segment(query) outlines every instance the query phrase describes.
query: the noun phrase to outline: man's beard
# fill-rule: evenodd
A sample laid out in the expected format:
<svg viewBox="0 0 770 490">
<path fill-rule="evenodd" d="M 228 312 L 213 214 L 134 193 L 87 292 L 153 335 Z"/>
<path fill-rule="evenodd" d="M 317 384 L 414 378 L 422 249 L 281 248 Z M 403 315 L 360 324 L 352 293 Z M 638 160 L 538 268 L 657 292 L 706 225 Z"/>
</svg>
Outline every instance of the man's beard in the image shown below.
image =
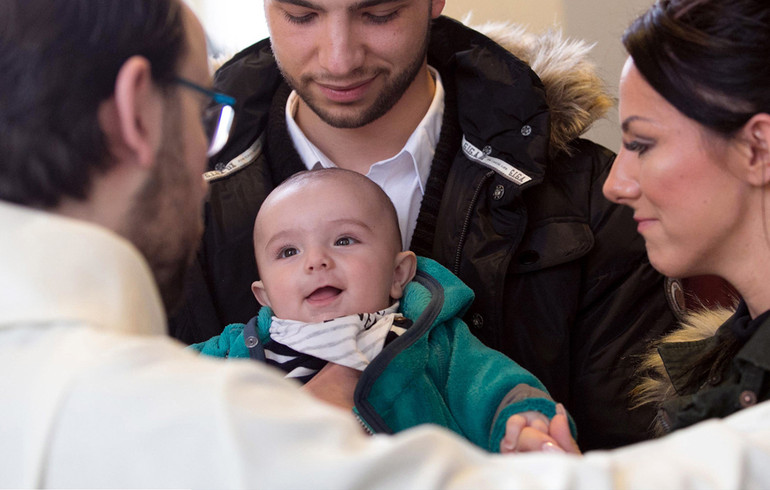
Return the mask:
<svg viewBox="0 0 770 490">
<path fill-rule="evenodd" d="M 186 170 L 183 154 L 178 111 L 173 110 L 173 102 L 169 102 L 167 115 L 164 121 L 163 144 L 157 156 L 152 174 L 137 194 L 128 216 L 124 235 L 137 247 L 149 264 L 159 289 L 162 300 L 167 312 L 171 313 L 180 306 L 184 289 L 184 280 L 200 240 L 200 215 L 202 211 L 199 204 L 190 202 L 193 198 L 192 186 L 200 186 L 199 182 L 193 182 Z"/>
<path fill-rule="evenodd" d="M 289 85 L 316 115 L 327 124 L 333 127 L 341 129 L 353 129 L 362 127 L 367 125 L 383 116 L 395 106 L 418 75 L 426 57 L 430 35 L 430 21 L 425 35 L 423 43 L 415 52 L 415 56 L 410 62 L 405 69 L 392 75 L 373 104 L 358 113 L 350 115 L 339 115 L 323 108 L 321 104 L 317 103 L 308 87 L 315 78 L 311 76 L 303 76 L 299 82 L 288 75 L 279 64 L 282 74 Z M 387 72 L 383 70 L 367 71 L 362 68 L 351 73 L 360 79 L 371 78 L 375 76 L 386 76 Z"/>
</svg>

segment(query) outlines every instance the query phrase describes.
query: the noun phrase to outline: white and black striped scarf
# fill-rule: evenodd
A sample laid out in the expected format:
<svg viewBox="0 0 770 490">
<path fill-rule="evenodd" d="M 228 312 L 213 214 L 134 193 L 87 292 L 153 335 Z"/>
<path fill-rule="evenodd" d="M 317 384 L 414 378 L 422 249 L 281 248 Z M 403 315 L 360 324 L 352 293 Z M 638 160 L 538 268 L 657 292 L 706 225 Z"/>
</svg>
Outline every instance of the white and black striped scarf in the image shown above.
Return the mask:
<svg viewBox="0 0 770 490">
<path fill-rule="evenodd" d="M 397 313 L 399 305 L 398 301 L 387 309 L 373 313 L 356 314 L 316 323 L 307 323 L 273 317 L 270 329 L 271 341 L 265 344 L 265 356 L 268 364 L 275 366 L 287 373 L 286 377 L 296 378 L 303 383 L 308 382 L 328 361 L 363 371 L 387 343 L 401 335 L 409 325 L 408 321 Z"/>
</svg>

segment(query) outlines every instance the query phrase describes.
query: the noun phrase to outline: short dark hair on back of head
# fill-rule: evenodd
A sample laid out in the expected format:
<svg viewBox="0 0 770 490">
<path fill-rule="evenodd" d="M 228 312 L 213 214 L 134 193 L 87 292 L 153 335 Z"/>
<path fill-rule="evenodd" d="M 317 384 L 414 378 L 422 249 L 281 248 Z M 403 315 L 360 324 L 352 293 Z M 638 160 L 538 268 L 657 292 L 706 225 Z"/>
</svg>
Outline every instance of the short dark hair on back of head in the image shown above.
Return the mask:
<svg viewBox="0 0 770 490">
<path fill-rule="evenodd" d="M 633 22 L 623 36 L 623 42 L 636 67 L 648 83 L 663 97 L 685 115 L 717 133 L 727 137 L 734 135 L 754 114 L 770 111 L 770 2 L 766 0 L 660 0 Z"/>
<path fill-rule="evenodd" d="M 97 111 L 100 103 L 112 96 L 117 75 L 124 62 L 133 55 L 141 55 L 151 62 L 153 79 L 162 87 L 168 87 L 174 79 L 180 62 L 187 49 L 180 0 L 0 0 L 0 139 L 0 199 L 24 205 L 42 208 L 56 207 L 64 196 L 81 200 L 88 196 L 92 176 L 107 169 L 110 165 L 103 134 L 98 124 Z"/>
</svg>

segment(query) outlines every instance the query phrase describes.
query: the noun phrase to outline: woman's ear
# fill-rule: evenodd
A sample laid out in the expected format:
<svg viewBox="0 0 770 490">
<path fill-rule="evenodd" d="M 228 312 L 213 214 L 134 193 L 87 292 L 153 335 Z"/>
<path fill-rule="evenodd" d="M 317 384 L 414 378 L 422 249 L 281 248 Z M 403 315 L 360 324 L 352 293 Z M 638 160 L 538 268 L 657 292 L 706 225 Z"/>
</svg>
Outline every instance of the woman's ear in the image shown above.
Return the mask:
<svg viewBox="0 0 770 490">
<path fill-rule="evenodd" d="M 397 254 L 394 264 L 393 282 L 391 287 L 390 296 L 393 299 L 398 299 L 402 297 L 405 287 L 413 278 L 416 272 L 416 255 L 410 251 L 404 251 Z"/>
<path fill-rule="evenodd" d="M 111 152 L 116 156 L 130 159 L 143 167 L 149 167 L 154 165 L 156 154 L 163 136 L 163 117 L 165 102 L 153 80 L 150 62 L 145 57 L 133 56 L 122 65 L 116 78 L 113 96 L 102 103 L 99 108 L 99 120 Z"/>
<path fill-rule="evenodd" d="M 254 295 L 260 305 L 265 306 L 271 307 L 271 305 L 266 291 L 261 280 L 253 282 L 251 288 Z"/>
<path fill-rule="evenodd" d="M 752 117 L 745 125 L 743 131 L 743 139 L 748 142 L 749 154 L 746 165 L 744 169 L 747 180 L 750 184 L 762 187 L 770 183 L 770 114 L 764 113 L 759 113 Z"/>
</svg>

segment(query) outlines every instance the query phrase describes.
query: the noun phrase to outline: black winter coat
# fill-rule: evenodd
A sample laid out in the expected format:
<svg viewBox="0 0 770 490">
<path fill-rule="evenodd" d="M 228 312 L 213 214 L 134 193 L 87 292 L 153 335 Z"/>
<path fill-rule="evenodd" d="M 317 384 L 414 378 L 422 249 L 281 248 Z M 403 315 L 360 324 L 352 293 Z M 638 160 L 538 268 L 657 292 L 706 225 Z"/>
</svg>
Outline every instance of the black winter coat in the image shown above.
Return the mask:
<svg viewBox="0 0 770 490">
<path fill-rule="evenodd" d="M 652 410 L 628 411 L 628 395 L 637 358 L 649 340 L 669 330 L 675 323 L 664 295 L 663 279 L 648 264 L 642 238 L 636 233 L 630 210 L 611 204 L 602 196 L 602 186 L 614 157 L 611 151 L 585 140 L 574 139 L 570 153 L 549 151 L 549 109 L 541 80 L 527 65 L 487 37 L 443 16 L 434 22 L 428 62 L 441 73 L 446 92 L 444 122 L 410 249 L 444 264 L 474 290 L 476 298 L 465 319 L 475 335 L 492 348 L 502 351 L 538 377 L 556 400 L 564 403 L 576 421 L 581 449 L 614 447 L 651 437 Z M 202 341 L 220 332 L 224 324 L 247 321 L 259 309 L 249 287 L 257 277 L 252 241 L 253 221 L 263 200 L 277 184 L 304 168 L 287 132 L 283 113 L 289 90 L 276 67 L 267 39 L 239 53 L 217 72 L 216 89 L 236 97 L 238 119 L 229 145 L 210 163 L 210 197 L 206 207 L 206 230 L 199 257 L 188 278 L 187 301 L 171 322 L 172 334 L 186 342 Z M 500 159 L 517 170 L 506 176 L 486 165 Z"/>
</svg>

